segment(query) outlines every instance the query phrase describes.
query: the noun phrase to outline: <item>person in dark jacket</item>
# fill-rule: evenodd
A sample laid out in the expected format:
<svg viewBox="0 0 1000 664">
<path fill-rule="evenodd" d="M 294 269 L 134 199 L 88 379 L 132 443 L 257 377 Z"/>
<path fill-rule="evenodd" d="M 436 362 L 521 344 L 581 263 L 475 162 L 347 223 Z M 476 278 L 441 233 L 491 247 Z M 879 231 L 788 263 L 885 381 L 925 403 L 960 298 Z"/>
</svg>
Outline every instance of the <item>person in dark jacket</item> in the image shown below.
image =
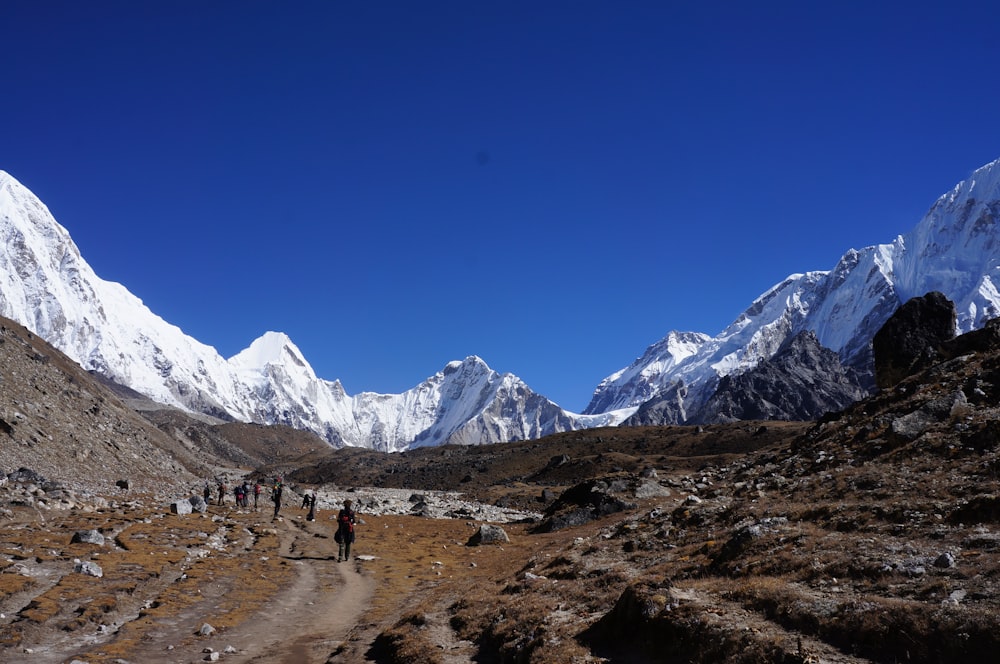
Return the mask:
<svg viewBox="0 0 1000 664">
<path fill-rule="evenodd" d="M 356 513 L 351 509 L 352 501 L 348 499 L 344 501 L 344 507 L 340 511 L 337 518 L 338 528 L 334 538 L 339 545 L 338 552 L 338 562 L 349 560 L 350 555 L 351 545 L 355 539 L 354 527 L 356 520 Z"/>
<path fill-rule="evenodd" d="M 283 491 L 283 485 L 282 478 L 279 476 L 276 480 L 273 488 L 272 489 L 271 498 L 274 505 L 274 513 L 272 521 L 278 519 L 280 510 Z"/>
</svg>

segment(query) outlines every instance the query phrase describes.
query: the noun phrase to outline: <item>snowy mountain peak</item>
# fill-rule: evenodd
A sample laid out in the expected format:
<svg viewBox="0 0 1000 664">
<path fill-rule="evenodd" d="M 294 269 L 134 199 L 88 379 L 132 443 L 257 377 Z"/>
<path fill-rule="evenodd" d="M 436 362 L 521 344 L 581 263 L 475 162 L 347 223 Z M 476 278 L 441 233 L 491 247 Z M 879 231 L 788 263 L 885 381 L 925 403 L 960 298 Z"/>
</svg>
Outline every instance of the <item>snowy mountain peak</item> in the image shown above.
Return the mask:
<svg viewBox="0 0 1000 664">
<path fill-rule="evenodd" d="M 533 391 L 513 374 L 495 372 L 477 355 L 449 363 L 439 372 L 402 394 L 347 394 L 339 381 L 320 380 L 288 335 L 269 331 L 228 360 L 157 316 L 122 286 L 99 279 L 80 255 L 68 233 L 37 198 L 10 175 L 0 170 L 0 314 L 20 322 L 83 366 L 166 404 L 222 417 L 312 430 L 334 445 L 361 446 L 390 451 L 447 443 L 478 444 L 525 439 L 573 429 L 617 425 L 641 406 L 656 400 L 673 423 L 685 423 L 708 403 L 723 377 L 745 373 L 774 356 L 789 340 L 806 331 L 860 375 L 870 370 L 871 338 L 904 300 L 936 290 L 955 303 L 961 333 L 1000 315 L 1000 159 L 981 168 L 937 201 L 912 232 L 900 235 L 891 243 L 846 251 L 832 270 L 794 273 L 764 292 L 719 335 L 671 331 L 629 366 L 601 381 L 584 415 L 570 413 Z"/>
<path fill-rule="evenodd" d="M 742 374 L 774 356 L 787 341 L 804 332 L 813 333 L 822 346 L 836 352 L 844 364 L 871 379 L 871 339 L 902 302 L 938 290 L 957 305 L 959 332 L 969 331 L 1000 315 L 1000 159 L 980 168 L 936 202 L 912 232 L 897 237 L 892 243 L 847 251 L 831 271 L 813 271 L 790 275 L 760 296 L 718 336 L 678 344 L 683 337 L 675 332 L 650 347 L 645 355 L 626 369 L 610 376 L 600 384 L 586 412 L 594 414 L 610 407 L 638 406 L 653 400 L 669 400 L 669 408 L 662 409 L 681 424 L 708 402 L 723 377 Z"/>
<path fill-rule="evenodd" d="M 941 201 L 948 200 L 949 202 L 963 199 L 996 200 L 1000 194 L 1000 158 L 975 170 L 967 179 L 960 183 L 950 192 L 941 197 Z"/>
<path fill-rule="evenodd" d="M 340 382 L 319 379 L 298 348 L 285 333 L 268 331 L 228 360 L 154 314 L 123 286 L 100 279 L 80 255 L 68 232 L 57 223 L 43 203 L 10 175 L 0 171 L 0 314 L 23 324 L 86 368 L 168 405 L 229 419 L 290 426 L 313 431 L 332 444 L 368 447 L 394 452 L 414 446 L 447 443 L 480 444 L 516 440 L 586 426 L 594 419 L 571 415 L 532 391 L 512 374 L 498 375 L 477 355 L 448 364 L 445 369 L 403 394 L 347 394 Z M 613 425 L 622 420 L 615 414 L 602 420 Z"/>
<path fill-rule="evenodd" d="M 299 350 L 285 333 L 269 331 L 253 341 L 249 347 L 229 359 L 229 363 L 241 371 L 262 371 L 269 365 L 290 362 L 295 365 L 309 367 L 309 371 L 312 371 Z"/>
</svg>

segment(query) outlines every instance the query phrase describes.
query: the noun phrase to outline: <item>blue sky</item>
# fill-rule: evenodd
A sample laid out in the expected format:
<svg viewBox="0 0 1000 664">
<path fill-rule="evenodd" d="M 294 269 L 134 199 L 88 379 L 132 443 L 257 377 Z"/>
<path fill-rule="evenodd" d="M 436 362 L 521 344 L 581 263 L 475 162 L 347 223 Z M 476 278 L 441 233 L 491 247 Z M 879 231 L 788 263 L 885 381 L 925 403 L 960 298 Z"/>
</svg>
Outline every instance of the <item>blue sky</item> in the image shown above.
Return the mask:
<svg viewBox="0 0 1000 664">
<path fill-rule="evenodd" d="M 999 10 L 994 3 L 798 2 L 434 2 L 260 1 L 58 2 L 6 0 L 0 10 L 0 38 L 5 54 L 0 111 L 0 166 L 35 192 L 66 227 L 99 277 L 122 283 L 160 316 L 229 357 L 269 329 L 288 333 L 321 378 L 340 379 L 349 393 L 406 391 L 454 360 L 474 354 L 571 410 L 581 411 L 600 380 L 625 366 L 672 329 L 719 333 L 762 292 L 791 273 L 831 269 L 845 250 L 886 242 L 911 229 L 935 200 L 978 167 L 1000 157 Z"/>
</svg>

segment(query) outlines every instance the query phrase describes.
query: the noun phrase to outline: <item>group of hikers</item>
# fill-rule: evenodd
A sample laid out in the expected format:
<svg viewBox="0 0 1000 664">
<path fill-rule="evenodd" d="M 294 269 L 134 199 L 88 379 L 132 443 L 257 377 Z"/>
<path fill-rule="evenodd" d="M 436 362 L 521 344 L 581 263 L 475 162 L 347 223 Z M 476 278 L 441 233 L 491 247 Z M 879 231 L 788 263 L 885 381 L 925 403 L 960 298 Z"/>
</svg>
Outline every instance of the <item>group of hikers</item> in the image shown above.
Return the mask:
<svg viewBox="0 0 1000 664">
<path fill-rule="evenodd" d="M 350 560 L 351 544 L 355 541 L 354 527 L 356 522 L 356 514 L 352 508 L 352 500 L 346 499 L 337 517 L 337 528 L 334 538 L 338 545 L 338 562 Z M 234 486 L 233 491 L 237 507 L 249 509 L 251 494 L 253 498 L 253 510 L 259 510 L 259 499 L 264 487 L 259 480 L 252 485 L 245 481 Z M 271 499 L 274 506 L 273 520 L 278 520 L 284 489 L 283 477 L 277 476 L 271 489 Z M 312 521 L 316 519 L 316 496 L 315 492 L 305 494 L 303 498 L 302 509 L 310 509 L 306 519 Z M 216 483 L 218 505 L 224 505 L 227 488 L 225 480 L 219 479 Z M 212 491 L 210 483 L 206 481 L 204 489 L 204 497 L 206 504 L 211 504 Z"/>
<path fill-rule="evenodd" d="M 263 488 L 259 481 L 252 486 L 246 481 L 233 486 L 232 490 L 237 507 L 248 509 L 250 508 L 250 497 L 253 496 L 253 509 L 259 509 L 259 498 L 262 492 Z M 225 480 L 216 480 L 217 502 L 218 505 L 224 505 L 227 492 L 227 486 Z M 206 481 L 203 491 L 203 496 L 206 504 L 211 504 L 212 500 L 212 490 L 210 482 Z"/>
</svg>

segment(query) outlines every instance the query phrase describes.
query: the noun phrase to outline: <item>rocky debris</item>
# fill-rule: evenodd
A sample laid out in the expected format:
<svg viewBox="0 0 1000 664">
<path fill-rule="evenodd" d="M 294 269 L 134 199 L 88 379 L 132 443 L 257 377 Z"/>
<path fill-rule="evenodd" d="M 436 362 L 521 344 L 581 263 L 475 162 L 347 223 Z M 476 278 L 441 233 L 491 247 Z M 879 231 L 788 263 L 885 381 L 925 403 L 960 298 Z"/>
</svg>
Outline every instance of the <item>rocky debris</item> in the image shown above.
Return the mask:
<svg viewBox="0 0 1000 664">
<path fill-rule="evenodd" d="M 198 466 L 187 449 L 155 427 L 126 405 L 99 380 L 40 338 L 13 321 L 3 318 L 0 322 L 0 383 L 4 387 L 0 407 L 0 469 L 32 469 L 33 477 L 16 470 L 13 481 L 32 483 L 48 492 L 50 482 L 75 493 L 109 496 L 121 491 L 115 484 L 120 478 L 129 477 L 131 490 L 150 491 L 172 485 L 176 487 L 186 484 L 193 478 L 187 466 Z"/>
<path fill-rule="evenodd" d="M 174 502 L 169 505 L 169 511 L 174 514 L 179 515 L 187 515 L 196 512 L 204 514 L 207 510 L 208 504 L 201 495 L 193 495 L 186 498 L 180 499 Z"/>
<path fill-rule="evenodd" d="M 468 519 L 492 523 L 505 523 L 519 521 L 536 521 L 542 519 L 540 513 L 487 504 L 468 499 L 461 492 L 427 491 L 415 493 L 411 490 L 370 487 L 354 487 L 348 490 L 341 489 L 335 486 L 322 485 L 314 488 L 317 515 L 327 512 L 338 513 L 345 499 L 350 498 L 353 503 L 352 507 L 362 519 L 364 514 L 383 515 L 389 514 L 418 516 L 435 519 L 447 518 Z"/>
<path fill-rule="evenodd" d="M 555 502 L 545 510 L 545 517 L 537 527 L 535 532 L 550 532 L 581 525 L 598 518 L 626 510 L 635 508 L 636 504 L 624 500 L 619 496 L 628 495 L 635 496 L 636 490 L 635 478 L 623 477 L 612 477 L 585 481 L 564 491 Z M 644 481 L 638 486 L 645 486 Z"/>
</svg>

